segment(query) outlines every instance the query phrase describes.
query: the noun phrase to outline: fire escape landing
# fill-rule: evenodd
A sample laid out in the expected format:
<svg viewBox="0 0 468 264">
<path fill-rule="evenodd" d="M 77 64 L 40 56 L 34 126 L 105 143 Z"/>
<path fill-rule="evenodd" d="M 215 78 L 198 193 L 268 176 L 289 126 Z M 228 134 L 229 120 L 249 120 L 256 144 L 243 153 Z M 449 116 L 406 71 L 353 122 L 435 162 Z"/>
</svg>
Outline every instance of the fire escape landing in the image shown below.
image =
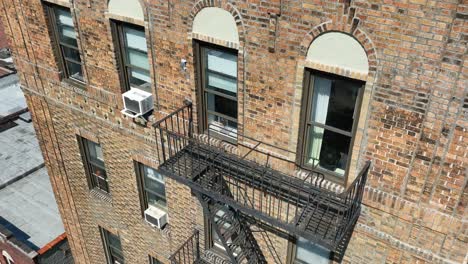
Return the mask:
<svg viewBox="0 0 468 264">
<path fill-rule="evenodd" d="M 283 232 L 312 241 L 330 250 L 334 259 L 341 261 L 361 210 L 361 201 L 370 165 L 368 161 L 358 176 L 345 192 L 339 194 L 322 188 L 323 177 L 320 173 L 312 172 L 304 179 L 290 176 L 264 165 L 230 153 L 194 135 L 192 103 L 187 102 L 183 106 L 159 121 L 155 125 L 160 166 L 159 172 L 190 187 L 197 196 L 225 249 L 232 263 L 267 263 L 250 229 L 249 222 L 258 223 Z M 173 263 L 193 263 L 201 260 L 186 262 L 173 259 Z M 177 252 L 173 255 L 181 254 Z"/>
</svg>

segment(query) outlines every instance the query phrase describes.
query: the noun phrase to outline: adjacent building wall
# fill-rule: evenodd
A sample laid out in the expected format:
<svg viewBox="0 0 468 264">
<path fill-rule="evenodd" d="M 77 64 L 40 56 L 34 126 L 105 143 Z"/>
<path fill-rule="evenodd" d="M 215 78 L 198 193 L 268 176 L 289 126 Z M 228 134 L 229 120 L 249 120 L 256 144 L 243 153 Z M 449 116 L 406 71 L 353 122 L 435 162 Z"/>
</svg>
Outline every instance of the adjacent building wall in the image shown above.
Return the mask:
<svg viewBox="0 0 468 264">
<path fill-rule="evenodd" d="M 145 5 L 148 45 L 152 50 L 150 56 L 158 116 L 179 107 L 185 98 L 192 98 L 196 106 L 192 38 L 203 38 L 192 33 L 193 17 L 206 6 L 217 6 L 231 13 L 235 19 L 239 34 L 239 44 L 216 43 L 238 48 L 240 61 L 239 78 L 240 132 L 272 144 L 295 151 L 296 147 L 303 71 L 306 66 L 340 74 L 340 69 L 326 68 L 306 62 L 307 51 L 314 38 L 326 32 L 347 32 L 361 43 L 369 59 L 369 75 L 364 77 L 351 72 L 342 74 L 366 80 L 366 106 L 362 111 L 357 137 L 360 143 L 354 147 L 353 165 L 357 170 L 368 158 L 374 162 L 365 195 L 363 212 L 351 241 L 344 261 L 348 263 L 462 263 L 467 261 L 467 225 L 466 221 L 467 189 L 467 84 L 466 50 L 467 4 L 456 0 L 388 1 L 228 1 L 168 1 L 157 0 Z M 107 1 L 74 1 L 72 8 L 78 32 L 87 79 L 86 89 L 81 89 L 60 80 L 40 0 L 0 0 L 5 25 L 13 44 L 14 57 L 28 102 L 76 263 L 104 263 L 104 256 L 98 225 L 120 235 L 125 258 L 130 263 L 146 263 L 148 253 L 164 260 L 182 244 L 194 228 L 203 229 L 201 208 L 187 187 L 168 179 L 167 187 L 170 227 L 162 232 L 147 225 L 141 217 L 133 161 L 138 160 L 157 166 L 154 134 L 150 122 L 144 127 L 121 115 L 122 102 L 107 12 Z M 112 199 L 104 199 L 88 189 L 76 138 L 76 134 L 102 143 L 110 184 Z M 277 240 L 278 250 L 284 262 L 287 242 Z M 188 60 L 187 73 L 180 70 L 180 59 Z"/>
</svg>

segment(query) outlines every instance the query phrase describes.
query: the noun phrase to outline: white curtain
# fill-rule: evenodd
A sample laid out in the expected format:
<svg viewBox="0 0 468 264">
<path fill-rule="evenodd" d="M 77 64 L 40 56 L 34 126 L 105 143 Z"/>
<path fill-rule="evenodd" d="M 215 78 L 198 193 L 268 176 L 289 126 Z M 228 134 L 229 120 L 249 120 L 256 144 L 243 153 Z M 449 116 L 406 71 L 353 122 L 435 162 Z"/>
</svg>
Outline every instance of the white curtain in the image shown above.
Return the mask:
<svg viewBox="0 0 468 264">
<path fill-rule="evenodd" d="M 331 80 L 319 77 L 314 77 L 314 92 L 312 104 L 312 116 L 311 114 L 312 121 L 323 124 L 325 124 L 327 116 L 330 95 L 332 82 Z M 309 138 L 310 142 L 309 147 L 310 159 L 308 163 L 316 166 L 319 159 L 323 141 L 324 129 L 319 127 L 314 126 L 311 131 Z"/>
</svg>

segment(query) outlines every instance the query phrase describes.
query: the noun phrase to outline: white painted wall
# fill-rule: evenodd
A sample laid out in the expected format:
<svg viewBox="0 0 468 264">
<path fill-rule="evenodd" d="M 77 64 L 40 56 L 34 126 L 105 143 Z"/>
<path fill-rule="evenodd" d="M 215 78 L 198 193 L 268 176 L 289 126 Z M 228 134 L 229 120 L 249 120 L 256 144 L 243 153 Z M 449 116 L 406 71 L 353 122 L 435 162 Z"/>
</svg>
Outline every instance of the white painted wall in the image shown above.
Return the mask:
<svg viewBox="0 0 468 264">
<path fill-rule="evenodd" d="M 110 0 L 108 6 L 108 12 L 115 15 L 127 17 L 139 20 L 144 21 L 144 18 L 143 9 L 139 1 L 137 0 Z"/>
<path fill-rule="evenodd" d="M 239 37 L 237 27 L 233 16 L 227 11 L 220 8 L 214 7 L 207 7 L 198 12 L 194 19 L 192 32 L 211 37 L 239 44 Z"/>
<path fill-rule="evenodd" d="M 312 42 L 307 53 L 307 60 L 325 65 L 334 66 L 359 72 L 360 73 L 367 74 L 369 69 L 368 59 L 365 51 L 358 41 L 346 34 L 337 32 L 330 32 L 322 35 Z"/>
</svg>

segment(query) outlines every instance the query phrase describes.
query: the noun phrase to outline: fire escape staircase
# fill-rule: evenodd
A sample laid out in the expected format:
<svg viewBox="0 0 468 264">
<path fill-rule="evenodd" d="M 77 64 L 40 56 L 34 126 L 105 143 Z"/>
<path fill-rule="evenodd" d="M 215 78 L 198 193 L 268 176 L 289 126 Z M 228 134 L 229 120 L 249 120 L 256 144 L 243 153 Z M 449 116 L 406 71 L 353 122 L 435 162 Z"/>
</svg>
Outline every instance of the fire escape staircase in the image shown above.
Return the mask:
<svg viewBox="0 0 468 264">
<path fill-rule="evenodd" d="M 334 260 L 341 261 L 360 213 L 362 197 L 370 162 L 366 164 L 354 181 L 345 192 L 338 194 L 322 187 L 323 177 L 320 173 L 312 172 L 304 179 L 290 176 L 268 167 L 268 162 L 271 156 L 267 154 L 266 165 L 229 153 L 217 146 L 210 145 L 210 140 L 204 141 L 194 135 L 192 103 L 185 101 L 185 105 L 154 124 L 156 130 L 157 150 L 160 164 L 159 171 L 163 174 L 190 187 L 197 196 L 225 249 L 232 263 L 267 263 L 249 226 L 249 222 L 260 223 L 289 234 L 317 243 L 331 251 Z"/>
</svg>

